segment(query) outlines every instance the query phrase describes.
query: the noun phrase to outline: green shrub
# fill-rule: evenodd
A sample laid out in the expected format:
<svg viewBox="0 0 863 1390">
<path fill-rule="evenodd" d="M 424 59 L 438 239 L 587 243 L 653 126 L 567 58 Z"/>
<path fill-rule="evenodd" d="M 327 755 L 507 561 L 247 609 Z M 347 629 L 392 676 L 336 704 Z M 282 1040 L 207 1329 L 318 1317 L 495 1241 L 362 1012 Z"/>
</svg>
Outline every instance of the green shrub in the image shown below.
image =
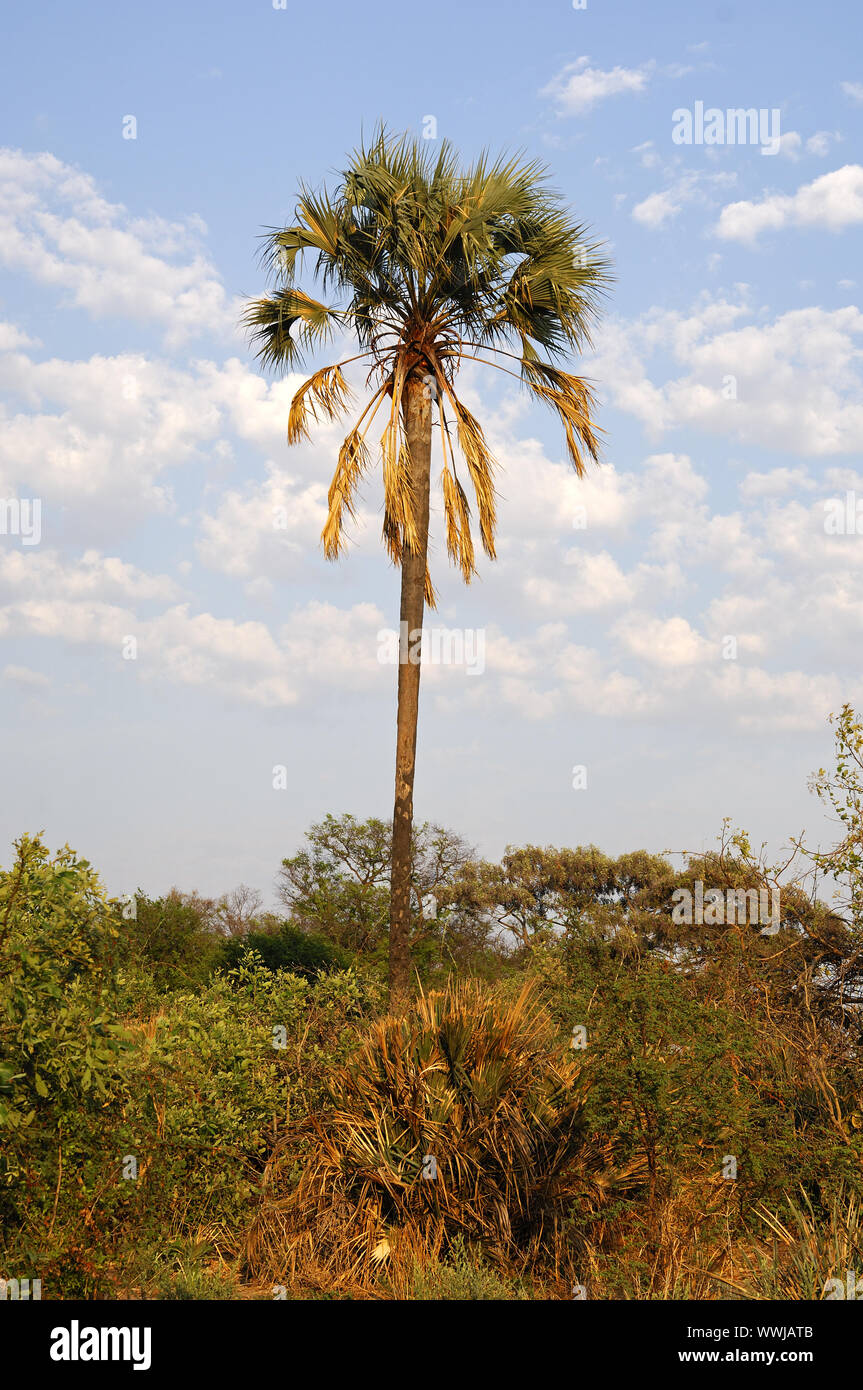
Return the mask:
<svg viewBox="0 0 863 1390">
<path fill-rule="evenodd" d="M 90 865 L 66 847 L 52 858 L 40 839 L 26 836 L 16 843 L 17 859 L 10 871 L 0 873 L 0 1214 L 6 1227 L 38 1213 L 40 1192 L 52 1190 L 62 1163 L 79 1174 L 92 1148 L 92 1133 L 104 1110 L 122 1090 L 123 1038 L 112 1005 L 119 931 L 119 905 L 109 900 Z"/>
<path fill-rule="evenodd" d="M 149 971 L 158 989 L 194 988 L 205 981 L 219 952 L 220 940 L 208 926 L 204 903 L 197 898 L 184 896 L 174 890 L 163 897 L 154 900 L 139 892 L 134 899 L 134 916 L 127 909 L 122 923 L 121 959 L 128 968 Z"/>
<path fill-rule="evenodd" d="M 306 978 L 314 978 L 322 973 L 346 969 L 350 963 L 349 954 L 320 934 L 306 932 L 288 922 L 283 922 L 276 932 L 252 932 L 241 938 L 232 938 L 222 943 L 215 961 L 218 968 L 230 970 L 244 961 L 249 952 L 254 952 L 270 971 L 282 970 Z"/>
</svg>

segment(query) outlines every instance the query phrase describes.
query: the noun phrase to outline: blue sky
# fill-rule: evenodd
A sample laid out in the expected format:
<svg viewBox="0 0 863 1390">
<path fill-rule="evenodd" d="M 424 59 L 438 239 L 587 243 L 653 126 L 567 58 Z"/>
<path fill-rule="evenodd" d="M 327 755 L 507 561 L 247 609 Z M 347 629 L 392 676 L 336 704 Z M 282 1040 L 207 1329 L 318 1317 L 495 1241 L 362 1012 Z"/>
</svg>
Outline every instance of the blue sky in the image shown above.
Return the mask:
<svg viewBox="0 0 863 1390">
<path fill-rule="evenodd" d="M 0 534 L 0 712 L 5 795 L 0 806 L 0 860 L 25 828 L 86 853 L 116 893 L 177 885 L 216 894 L 244 880 L 268 894 L 279 861 L 326 810 L 387 815 L 391 806 L 395 670 L 377 661 L 377 633 L 397 617 L 397 578 L 380 551 L 377 480 L 368 485 L 352 552 L 339 566 L 326 565 L 316 544 L 339 436 L 328 426 L 309 447 L 286 448 L 287 403 L 301 379 L 263 380 L 235 326 L 241 297 L 264 288 L 254 259 L 260 230 L 290 218 L 297 182 L 328 179 L 376 121 L 421 135 L 429 120 L 466 155 L 512 147 L 543 158 L 575 213 L 609 244 L 617 276 L 593 353 L 579 368 L 596 381 L 607 438 L 604 467 L 581 485 L 568 474 L 555 426 L 501 380 L 464 371 L 464 393 L 485 424 L 501 465 L 500 559 L 467 591 L 436 543 L 433 565 L 442 603 L 432 623 L 486 634 L 485 671 L 433 667 L 424 672 L 416 808 L 496 856 L 507 843 L 598 843 L 607 850 L 708 848 L 726 815 L 775 847 L 806 826 L 814 839 L 830 835 L 805 779 L 831 756 L 827 714 L 847 698 L 863 706 L 860 665 L 863 536 L 825 531 L 825 502 L 863 491 L 863 391 L 860 378 L 863 77 L 860 10 L 850 3 L 549 3 L 425 8 L 254 4 L 41 5 L 7 16 L 0 101 L 0 499 L 40 499 L 41 539 Z M 674 111 L 703 108 L 779 111 L 781 146 L 673 143 Z M 287 789 L 273 790 L 273 766 L 287 767 Z M 572 789 L 573 766 L 587 767 L 587 788 Z M 139 642 L 135 661 L 122 658 L 126 636 Z"/>
</svg>

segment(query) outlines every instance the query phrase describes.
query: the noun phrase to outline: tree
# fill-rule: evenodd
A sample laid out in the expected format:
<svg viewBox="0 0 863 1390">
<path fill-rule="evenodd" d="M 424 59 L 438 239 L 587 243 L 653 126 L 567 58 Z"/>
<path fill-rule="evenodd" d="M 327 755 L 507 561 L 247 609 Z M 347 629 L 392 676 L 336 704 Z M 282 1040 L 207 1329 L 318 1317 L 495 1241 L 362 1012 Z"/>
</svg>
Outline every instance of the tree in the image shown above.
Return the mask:
<svg viewBox="0 0 863 1390">
<path fill-rule="evenodd" d="M 24 835 L 15 843 L 16 859 L 10 870 L 0 869 L 0 1232 L 4 1233 L 26 1214 L 37 1167 L 49 1170 L 58 1190 L 65 1155 L 68 1171 L 75 1172 L 78 1151 L 118 1084 L 123 1045 L 113 1008 L 121 924 L 121 904 L 108 898 L 90 862 L 76 855 L 68 845 L 52 856 L 39 836 Z"/>
<path fill-rule="evenodd" d="M 446 886 L 441 901 L 467 916 L 485 916 L 496 931 L 509 934 L 520 950 L 528 950 L 550 932 L 579 931 L 607 931 L 632 937 L 648 892 L 663 888 L 666 898 L 673 871 L 665 858 L 639 850 L 612 860 L 593 845 L 571 849 L 529 845 L 522 847 L 508 847 L 499 864 L 486 861 L 467 862 Z"/>
<path fill-rule="evenodd" d="M 213 927 L 230 937 L 244 936 L 257 927 L 262 913 L 263 899 L 261 893 L 245 884 L 241 885 L 225 894 L 216 902 L 213 917 Z"/>
<path fill-rule="evenodd" d="M 122 958 L 143 966 L 151 972 L 157 988 L 164 990 L 194 986 L 202 983 L 208 975 L 218 947 L 218 935 L 209 921 L 214 905 L 211 900 L 203 899 L 196 894 L 184 894 L 175 888 L 161 898 L 150 898 L 138 892 L 134 917 L 123 922 Z"/>
<path fill-rule="evenodd" d="M 482 155 L 466 169 L 449 143 L 442 141 L 435 155 L 427 144 L 379 128 L 368 147 L 359 147 L 333 193 L 301 188 L 293 225 L 267 233 L 263 259 L 275 282 L 273 292 L 250 303 L 244 317 L 263 366 L 283 370 L 296 366 L 338 328 L 354 333 L 360 353 L 314 372 L 293 398 L 288 421 L 289 445 L 309 436 L 309 421 L 343 416 L 353 396 L 342 368 L 361 359 L 367 366 L 370 397 L 343 442 L 329 492 L 329 513 L 321 538 L 328 559 L 340 557 L 359 482 L 372 463 L 366 438 L 382 403 L 383 538 L 392 561 L 401 567 L 400 641 L 389 938 L 390 1004 L 401 1005 L 408 995 L 410 965 L 410 856 L 420 675 L 419 652 L 425 605 L 436 606 L 427 562 L 433 417 L 437 405 L 447 550 L 467 583 L 476 571 L 470 504 L 455 462 L 458 447 L 475 497 L 481 545 L 489 558 L 495 558 L 495 463 L 480 424 L 455 392 L 456 377 L 465 360 L 497 367 L 520 380 L 532 396 L 554 410 L 563 426 L 569 457 L 579 477 L 598 452 L 594 399 L 586 380 L 565 372 L 558 363 L 587 345 L 608 265 L 549 185 L 547 172 L 538 161 Z M 315 272 L 333 303 L 318 301 L 297 285 L 296 276 L 307 252 L 315 257 Z"/>
<path fill-rule="evenodd" d="M 373 953 L 384 938 L 390 914 L 391 824 L 374 817 L 361 822 L 350 813 L 337 817 L 330 814 L 321 822 L 312 825 L 306 835 L 307 847 L 282 861 L 277 890 L 294 923 L 306 931 L 321 932 L 343 949 L 364 954 Z M 448 886 L 471 860 L 471 848 L 457 835 L 443 827 L 424 823 L 413 828 L 410 862 L 410 934 L 415 944 L 435 926 L 438 902 L 444 899 Z"/>
<path fill-rule="evenodd" d="M 863 935 L 863 724 L 849 703 L 844 703 L 839 716 L 831 715 L 830 721 L 835 730 L 836 769 L 832 776 L 822 768 L 810 779 L 810 787 L 824 804 L 828 802 L 844 830 L 840 840 L 830 851 L 811 851 L 810 856 L 818 871 L 842 885 L 833 896 L 842 905 L 848 925 L 857 940 Z"/>
</svg>

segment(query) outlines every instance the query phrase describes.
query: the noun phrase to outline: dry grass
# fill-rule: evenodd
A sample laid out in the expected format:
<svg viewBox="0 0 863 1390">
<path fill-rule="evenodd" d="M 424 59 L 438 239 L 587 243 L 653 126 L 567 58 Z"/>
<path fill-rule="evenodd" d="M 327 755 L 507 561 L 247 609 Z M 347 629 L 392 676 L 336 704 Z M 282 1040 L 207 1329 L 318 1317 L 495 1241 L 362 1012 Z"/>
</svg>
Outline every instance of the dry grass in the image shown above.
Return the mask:
<svg viewBox="0 0 863 1390">
<path fill-rule="evenodd" d="M 725 1283 L 730 1292 L 746 1299 L 796 1301 L 821 1300 L 829 1294 L 829 1280 L 838 1280 L 844 1290 L 849 1272 L 857 1279 L 863 1271 L 863 1224 L 859 1197 L 851 1191 L 841 1190 L 832 1198 L 827 1214 L 817 1214 L 804 1191 L 799 1199 L 786 1198 L 789 1214 L 784 1220 L 764 1207 L 756 1207 L 756 1213 L 764 1223 L 766 1240 L 742 1247 L 738 1278 Z"/>
</svg>

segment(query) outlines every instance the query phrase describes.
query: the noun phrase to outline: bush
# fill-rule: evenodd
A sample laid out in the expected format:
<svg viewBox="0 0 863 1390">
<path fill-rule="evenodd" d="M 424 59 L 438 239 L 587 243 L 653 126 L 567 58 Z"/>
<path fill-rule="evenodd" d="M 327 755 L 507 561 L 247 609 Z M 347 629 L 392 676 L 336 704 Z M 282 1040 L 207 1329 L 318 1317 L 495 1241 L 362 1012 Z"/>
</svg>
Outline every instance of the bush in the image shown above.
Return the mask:
<svg viewBox="0 0 863 1390">
<path fill-rule="evenodd" d="M 140 892 L 135 898 L 134 917 L 125 917 L 122 924 L 122 961 L 131 968 L 149 971 L 158 990 L 192 988 L 204 982 L 219 951 L 220 939 L 208 927 L 205 902 L 194 897 L 188 898 L 173 890 L 163 898 L 151 899 Z"/>
<path fill-rule="evenodd" d="M 108 899 L 88 861 L 76 857 L 67 846 L 53 858 L 40 839 L 26 836 L 16 843 L 17 857 L 11 871 L 0 873 L 0 1174 L 0 1216 L 7 1231 L 26 1219 L 38 1223 L 41 1203 L 53 1189 L 65 1160 L 67 1171 L 84 1172 L 91 1156 L 93 1128 L 122 1086 L 123 1041 L 112 1006 L 119 932 L 119 905 Z"/>
<path fill-rule="evenodd" d="M 420 999 L 410 1016 L 373 1023 L 358 1054 L 332 1078 L 328 1110 L 309 1114 L 281 1138 L 266 1172 L 264 1205 L 249 1242 L 250 1265 L 255 1273 L 285 1283 L 294 1278 L 315 1287 L 370 1287 L 379 1271 L 395 1289 L 412 1278 L 416 1262 L 445 1258 L 456 1236 L 481 1243 L 487 1254 L 519 1263 L 544 1262 L 556 1269 L 568 1261 L 562 1227 L 566 1209 L 577 1199 L 587 1207 L 600 1201 L 612 1178 L 606 1149 L 590 1140 L 585 1123 L 586 1071 L 559 1041 L 552 1023 L 526 987 L 508 1004 L 474 984 L 459 984 Z M 297 1153 L 307 1146 L 297 1184 Z"/>
<path fill-rule="evenodd" d="M 40 840 L 24 837 L 18 844 L 16 862 L 0 883 L 0 1273 L 43 1280 L 43 1297 L 108 1297 L 155 1289 L 170 1297 L 212 1297 L 226 1282 L 199 1262 L 201 1243 L 216 1247 L 220 1259 L 237 1252 L 254 1203 L 266 1158 L 281 1127 L 324 1099 L 324 1076 L 351 1053 L 359 1024 L 374 1008 L 376 995 L 347 970 L 308 979 L 268 967 L 248 949 L 237 967 L 195 990 L 172 991 L 122 938 L 122 905 L 108 899 L 90 865 L 67 848 L 52 858 Z M 182 1257 L 166 1263 L 165 1250 L 178 1241 Z M 170 959 L 159 947 L 156 970 Z"/>
<path fill-rule="evenodd" d="M 230 970 L 242 963 L 250 952 L 254 952 L 266 968 L 272 971 L 286 971 L 304 978 L 314 978 L 323 973 L 346 969 L 350 963 L 350 956 L 323 936 L 303 931 L 288 922 L 283 922 L 276 932 L 252 932 L 242 938 L 232 938 L 222 943 L 215 961 L 216 967 Z"/>
</svg>

